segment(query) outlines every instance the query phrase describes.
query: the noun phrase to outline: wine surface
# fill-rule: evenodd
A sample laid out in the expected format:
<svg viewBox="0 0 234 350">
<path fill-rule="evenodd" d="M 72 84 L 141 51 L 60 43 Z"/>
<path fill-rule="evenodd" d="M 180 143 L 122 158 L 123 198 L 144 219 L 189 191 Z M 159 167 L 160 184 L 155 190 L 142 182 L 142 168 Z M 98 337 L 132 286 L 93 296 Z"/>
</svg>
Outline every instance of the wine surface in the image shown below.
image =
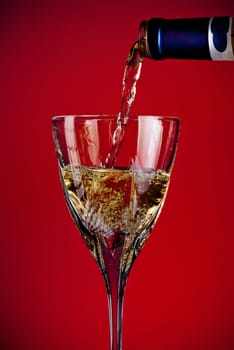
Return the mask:
<svg viewBox="0 0 234 350">
<path fill-rule="evenodd" d="M 162 170 L 145 170 L 139 169 L 127 170 L 115 168 L 96 168 L 79 166 L 75 167 L 70 165 L 62 169 L 61 172 L 66 199 L 78 227 L 90 250 L 93 254 L 96 260 L 102 260 L 102 247 L 109 249 L 113 251 L 120 247 L 123 252 L 120 265 L 125 268 L 127 260 L 131 257 L 127 264 L 130 268 L 134 254 L 138 254 L 145 242 L 159 213 L 161 207 L 169 184 L 169 174 Z"/>
</svg>

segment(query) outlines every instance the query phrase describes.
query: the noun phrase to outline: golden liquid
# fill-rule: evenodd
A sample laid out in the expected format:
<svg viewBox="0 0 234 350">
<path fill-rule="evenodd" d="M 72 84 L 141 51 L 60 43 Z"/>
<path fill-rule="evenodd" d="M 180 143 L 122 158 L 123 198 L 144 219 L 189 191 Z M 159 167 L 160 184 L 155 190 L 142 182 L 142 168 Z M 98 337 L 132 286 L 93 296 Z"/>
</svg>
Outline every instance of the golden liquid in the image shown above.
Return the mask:
<svg viewBox="0 0 234 350">
<path fill-rule="evenodd" d="M 157 216 L 166 193 L 169 182 L 169 174 L 161 170 L 153 171 L 112 169 L 83 167 L 76 167 L 66 166 L 61 172 L 65 190 L 65 194 L 69 205 L 91 236 L 97 236 L 108 248 L 113 249 L 122 244 L 132 242 L 146 229 L 153 225 Z"/>
</svg>

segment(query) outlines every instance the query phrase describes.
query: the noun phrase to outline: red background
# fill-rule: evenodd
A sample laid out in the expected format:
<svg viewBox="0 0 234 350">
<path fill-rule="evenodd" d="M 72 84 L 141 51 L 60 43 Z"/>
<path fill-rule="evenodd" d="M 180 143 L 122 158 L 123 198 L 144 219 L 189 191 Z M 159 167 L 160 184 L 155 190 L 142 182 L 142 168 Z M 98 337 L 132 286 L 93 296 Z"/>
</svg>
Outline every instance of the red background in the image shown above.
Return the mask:
<svg viewBox="0 0 234 350">
<path fill-rule="evenodd" d="M 58 114 L 83 113 L 115 113 L 119 111 L 123 69 L 128 50 L 137 37 L 140 20 L 155 17 L 167 18 L 228 15 L 234 15 L 234 1 L 228 0 L 165 1 L 150 0 L 142 2 L 121 0 L 83 1 L 0 1 L 0 106 L 1 110 L 0 133 L 1 160 L 0 199 L 0 350 L 72 350 L 109 349 L 107 302 L 103 282 L 95 263 L 78 234 L 67 210 L 60 186 L 51 133 L 51 117 Z M 201 62 L 171 61 L 155 62 L 145 60 L 137 90 L 137 96 L 133 111 L 139 113 L 179 115 L 181 119 L 181 130 L 179 146 L 168 197 L 163 211 L 149 241 L 133 267 L 126 289 L 123 344 L 125 350 L 188 350 L 230 350 L 234 348 L 234 264 L 233 249 L 234 243 L 233 196 L 234 156 L 233 147 L 234 109 L 233 98 L 234 62 Z"/>
</svg>

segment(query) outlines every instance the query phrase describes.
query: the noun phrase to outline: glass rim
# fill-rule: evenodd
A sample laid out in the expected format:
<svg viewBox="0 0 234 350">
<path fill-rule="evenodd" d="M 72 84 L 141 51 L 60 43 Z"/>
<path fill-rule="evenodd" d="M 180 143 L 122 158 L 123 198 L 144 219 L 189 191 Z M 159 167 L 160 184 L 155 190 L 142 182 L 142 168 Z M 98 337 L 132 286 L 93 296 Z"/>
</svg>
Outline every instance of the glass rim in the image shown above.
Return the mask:
<svg viewBox="0 0 234 350">
<path fill-rule="evenodd" d="M 63 115 L 56 115 L 52 117 L 52 121 L 57 121 L 62 120 L 66 118 L 72 117 L 78 120 L 105 120 L 112 120 L 116 121 L 117 117 L 118 119 L 118 114 L 65 114 Z M 154 118 L 163 120 L 180 121 L 180 118 L 176 116 L 165 115 L 139 114 L 130 114 L 128 117 L 128 121 L 135 120 L 139 118 L 139 117 L 146 118 Z"/>
</svg>

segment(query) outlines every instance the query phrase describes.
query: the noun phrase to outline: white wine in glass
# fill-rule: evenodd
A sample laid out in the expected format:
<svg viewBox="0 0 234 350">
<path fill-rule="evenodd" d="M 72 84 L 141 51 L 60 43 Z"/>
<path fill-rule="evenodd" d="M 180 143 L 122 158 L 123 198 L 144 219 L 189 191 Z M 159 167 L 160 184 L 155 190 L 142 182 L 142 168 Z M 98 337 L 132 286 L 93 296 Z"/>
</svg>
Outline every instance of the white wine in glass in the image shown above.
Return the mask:
<svg viewBox="0 0 234 350">
<path fill-rule="evenodd" d="M 124 292 L 127 279 L 133 263 L 147 240 L 153 228 L 161 210 L 167 193 L 178 140 L 179 124 L 179 118 L 152 116 L 130 116 L 114 164 L 108 164 L 106 160 L 113 144 L 113 138 L 116 128 L 116 115 L 69 115 L 53 117 L 53 134 L 59 167 L 60 176 L 67 205 L 81 235 L 99 267 L 105 283 L 108 298 L 110 329 L 110 350 L 122 350 L 122 321 Z"/>
</svg>

